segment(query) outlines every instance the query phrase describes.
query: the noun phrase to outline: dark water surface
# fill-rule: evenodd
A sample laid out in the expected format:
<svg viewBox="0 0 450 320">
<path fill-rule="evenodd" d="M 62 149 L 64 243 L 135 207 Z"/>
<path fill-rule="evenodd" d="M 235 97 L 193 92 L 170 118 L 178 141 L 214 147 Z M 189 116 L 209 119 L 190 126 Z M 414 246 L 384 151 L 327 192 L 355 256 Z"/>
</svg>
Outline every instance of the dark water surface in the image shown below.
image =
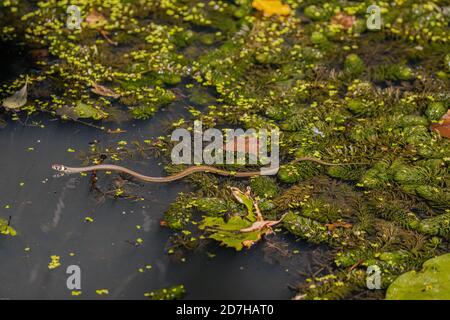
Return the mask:
<svg viewBox="0 0 450 320">
<path fill-rule="evenodd" d="M 287 285 L 299 280 L 297 270 L 308 271 L 314 247 L 301 243 L 293 243 L 290 247 L 301 251 L 292 260 L 281 262 L 269 262 L 261 244 L 249 250 L 238 253 L 213 244 L 206 249 L 216 254 L 216 258 L 209 258 L 204 250 L 188 253 L 185 262 L 174 261 L 167 253 L 170 230 L 159 226 L 159 221 L 179 191 L 189 191 L 190 186 L 182 181 L 166 184 L 142 184 L 147 201 L 108 198 L 102 203 L 98 203 L 89 188 L 89 178 L 78 175 L 68 175 L 56 178 L 50 164 L 59 163 L 76 166 L 81 164 L 74 153 L 67 152 L 69 147 L 77 151 L 88 151 L 90 141 L 99 140 L 102 146 L 108 146 L 120 140 L 144 140 L 163 134 L 160 123 L 169 116 L 173 117 L 178 111 L 173 107 L 161 112 L 152 120 L 120 125 L 128 133 L 117 135 L 106 134 L 94 128 L 79 124 L 41 117 L 35 119 L 46 127 L 27 127 L 11 120 L 0 132 L 0 217 L 7 219 L 10 215 L 12 224 L 19 233 L 15 238 L 0 237 L 0 299 L 71 299 L 94 298 L 144 299 L 144 292 L 183 283 L 187 291 L 186 298 L 285 299 L 293 296 Z M 66 268 L 70 265 L 79 265 L 82 273 L 82 295 L 73 298 L 66 286 Z M 144 164 L 124 161 L 123 164 L 149 175 L 165 175 L 162 168 L 155 160 Z M 50 271 L 48 267 L 52 255 L 60 256 L 61 266 Z M 144 240 L 143 245 L 136 247 L 127 242 L 139 238 Z M 100 296 L 95 293 L 96 289 L 109 289 L 109 296 Z M 138 269 L 146 265 L 152 265 L 151 269 L 141 273 Z M 93 217 L 94 222 L 89 223 L 84 220 L 86 216 Z"/>
</svg>

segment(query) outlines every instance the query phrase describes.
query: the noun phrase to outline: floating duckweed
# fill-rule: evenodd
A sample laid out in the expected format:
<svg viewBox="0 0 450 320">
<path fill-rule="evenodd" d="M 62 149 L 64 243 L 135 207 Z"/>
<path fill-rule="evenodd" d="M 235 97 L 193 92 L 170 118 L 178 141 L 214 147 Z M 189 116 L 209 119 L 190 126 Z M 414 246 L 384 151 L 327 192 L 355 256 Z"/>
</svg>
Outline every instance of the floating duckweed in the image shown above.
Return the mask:
<svg viewBox="0 0 450 320">
<path fill-rule="evenodd" d="M 178 300 L 182 298 L 185 294 L 186 292 L 184 286 L 185 285 L 178 285 L 173 287 L 165 288 L 149 292 L 144 294 L 144 296 L 152 300 Z"/>
<path fill-rule="evenodd" d="M 304 9 L 304 15 L 313 20 L 321 20 L 325 19 L 326 15 L 325 11 L 321 8 L 315 5 L 310 5 Z"/>
<path fill-rule="evenodd" d="M 8 236 L 15 236 L 17 235 L 17 231 L 11 226 L 9 225 L 8 221 L 5 220 L 0 218 L 0 234 Z"/>
<path fill-rule="evenodd" d="M 311 34 L 311 42 L 314 44 L 319 45 L 323 44 L 327 42 L 327 38 L 323 33 L 319 32 L 316 31 Z"/>
</svg>

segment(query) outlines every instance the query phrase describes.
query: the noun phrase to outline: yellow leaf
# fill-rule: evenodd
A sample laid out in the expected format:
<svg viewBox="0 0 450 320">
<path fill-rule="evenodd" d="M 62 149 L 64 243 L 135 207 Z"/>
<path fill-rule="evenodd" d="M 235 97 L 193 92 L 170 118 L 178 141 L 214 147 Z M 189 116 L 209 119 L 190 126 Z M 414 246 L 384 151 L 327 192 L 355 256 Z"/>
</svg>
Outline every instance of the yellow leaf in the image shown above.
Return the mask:
<svg viewBox="0 0 450 320">
<path fill-rule="evenodd" d="M 264 16 L 281 15 L 285 16 L 290 14 L 291 13 L 291 9 L 289 5 L 285 4 L 284 4 L 279 0 L 253 0 L 252 5 L 254 8 L 262 12 Z"/>
<path fill-rule="evenodd" d="M 99 295 L 107 295 L 109 294 L 109 290 L 107 289 L 100 289 L 96 290 L 96 293 Z"/>
<path fill-rule="evenodd" d="M 242 242 L 243 246 L 246 246 L 244 247 L 249 248 L 253 245 L 254 245 L 256 241 L 252 240 L 245 240 Z"/>
<path fill-rule="evenodd" d="M 9 234 L 12 236 L 16 236 L 17 234 L 17 233 L 12 227 L 8 227 Z"/>
<path fill-rule="evenodd" d="M 48 266 L 49 270 L 54 269 L 58 267 L 61 266 L 60 259 L 60 257 L 55 255 L 52 255 L 51 258 L 51 260 Z"/>
<path fill-rule="evenodd" d="M 85 217 L 85 222 L 90 222 L 90 223 L 94 222 L 94 219 L 90 217 Z"/>
</svg>

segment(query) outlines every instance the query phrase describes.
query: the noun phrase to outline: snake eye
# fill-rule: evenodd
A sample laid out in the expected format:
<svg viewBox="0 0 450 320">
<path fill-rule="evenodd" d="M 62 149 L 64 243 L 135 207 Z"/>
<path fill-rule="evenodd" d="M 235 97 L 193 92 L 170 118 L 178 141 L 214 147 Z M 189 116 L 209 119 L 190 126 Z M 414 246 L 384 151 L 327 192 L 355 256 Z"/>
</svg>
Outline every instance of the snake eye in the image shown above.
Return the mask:
<svg viewBox="0 0 450 320">
<path fill-rule="evenodd" d="M 57 171 L 62 172 L 63 172 L 67 169 L 62 165 L 56 164 L 51 166 L 53 167 L 52 168 Z"/>
</svg>

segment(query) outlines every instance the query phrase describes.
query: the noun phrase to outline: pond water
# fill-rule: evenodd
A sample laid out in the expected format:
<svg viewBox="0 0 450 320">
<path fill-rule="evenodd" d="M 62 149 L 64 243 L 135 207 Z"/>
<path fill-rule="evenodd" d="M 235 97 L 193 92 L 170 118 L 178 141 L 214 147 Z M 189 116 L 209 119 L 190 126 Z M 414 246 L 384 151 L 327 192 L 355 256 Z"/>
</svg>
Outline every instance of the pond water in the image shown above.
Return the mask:
<svg viewBox="0 0 450 320">
<path fill-rule="evenodd" d="M 85 125 L 39 116 L 30 121 L 44 126 L 25 126 L 17 122 L 10 121 L 0 134 L 0 217 L 6 219 L 11 218 L 11 224 L 19 233 L 17 237 L 0 239 L 0 299 L 54 299 L 79 298 L 144 299 L 145 292 L 173 285 L 184 284 L 187 292 L 185 298 L 223 299 L 288 299 L 293 295 L 287 286 L 301 280 L 298 271 L 305 273 L 310 271 L 312 260 L 318 249 L 314 246 L 284 238 L 282 234 L 272 236 L 300 252 L 293 257 L 279 263 L 267 255 L 265 244 L 260 244 L 249 250 L 239 253 L 212 244 L 205 248 L 185 255 L 186 262 L 177 261 L 166 254 L 171 231 L 159 224 L 171 201 L 175 199 L 178 192 L 189 191 L 190 186 L 182 181 L 165 184 L 142 184 L 146 201 L 108 198 L 99 204 L 89 187 L 89 176 L 69 175 L 57 178 L 51 168 L 53 162 L 76 166 L 82 163 L 76 158 L 77 152 L 89 150 L 89 142 L 96 140 L 105 147 L 120 140 L 144 140 L 163 134 L 160 122 L 183 111 L 183 106 L 175 105 L 160 111 L 152 120 L 120 124 L 126 133 L 118 135 L 107 134 L 97 129 Z M 78 265 L 81 269 L 81 296 L 73 297 L 66 286 L 66 268 L 70 265 Z M 155 160 L 147 162 L 125 161 L 121 164 L 149 175 L 159 176 L 165 174 L 161 165 Z M 61 266 L 53 270 L 48 268 L 52 255 L 60 256 Z M 96 289 L 109 289 L 109 295 L 105 297 L 96 294 Z M 140 238 L 145 242 L 137 248 L 128 242 Z M 87 215 L 95 220 L 91 223 L 84 221 Z M 207 252 L 216 254 L 214 258 L 208 257 Z M 151 265 L 152 269 L 146 269 L 145 265 Z M 75 153 L 67 152 L 70 147 Z M 105 175 L 100 174 L 100 182 Z M 141 267 L 146 272 L 138 272 Z"/>
</svg>

